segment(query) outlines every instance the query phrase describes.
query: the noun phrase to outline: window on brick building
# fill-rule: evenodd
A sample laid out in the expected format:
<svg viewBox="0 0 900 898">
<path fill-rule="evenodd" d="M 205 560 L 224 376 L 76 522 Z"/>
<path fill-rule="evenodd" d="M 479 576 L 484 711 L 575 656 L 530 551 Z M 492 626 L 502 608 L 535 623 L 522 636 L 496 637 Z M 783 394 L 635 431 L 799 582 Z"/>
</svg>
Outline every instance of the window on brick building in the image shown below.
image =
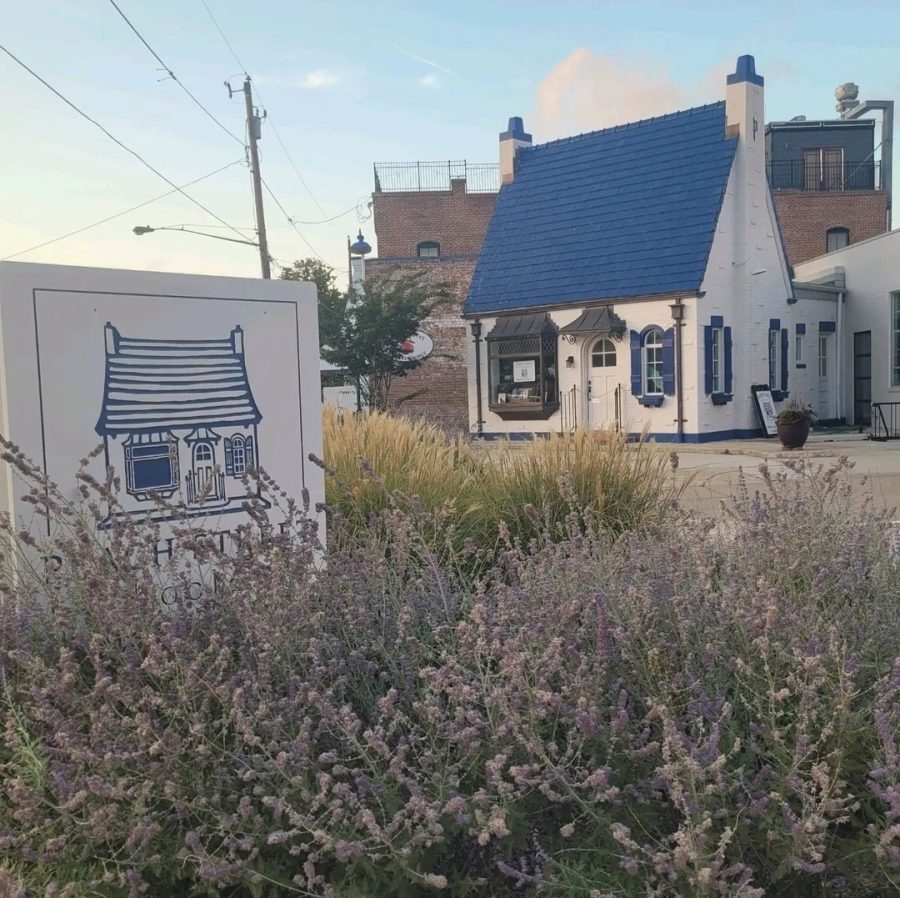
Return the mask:
<svg viewBox="0 0 900 898">
<path fill-rule="evenodd" d="M 831 228 L 826 233 L 826 252 L 832 252 L 846 247 L 849 243 L 849 230 L 846 228 Z"/>
<path fill-rule="evenodd" d="M 417 258 L 438 258 L 440 255 L 440 244 L 435 241 L 426 241 L 418 243 L 417 247 Z"/>
</svg>

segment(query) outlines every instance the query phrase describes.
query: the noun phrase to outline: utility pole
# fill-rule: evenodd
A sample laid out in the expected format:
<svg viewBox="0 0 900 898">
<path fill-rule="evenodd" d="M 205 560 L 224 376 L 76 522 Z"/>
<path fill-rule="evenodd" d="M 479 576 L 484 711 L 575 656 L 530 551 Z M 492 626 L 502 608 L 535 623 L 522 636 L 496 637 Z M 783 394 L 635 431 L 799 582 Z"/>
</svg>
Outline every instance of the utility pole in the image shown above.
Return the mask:
<svg viewBox="0 0 900 898">
<path fill-rule="evenodd" d="M 257 230 L 262 274 L 263 279 L 271 279 L 270 260 L 268 252 L 261 179 L 257 142 L 261 135 L 261 119 L 254 109 L 253 105 L 251 83 L 250 77 L 246 74 L 243 86 L 244 93 L 252 179 L 255 202 Z M 233 93 L 230 83 L 224 82 L 231 97 Z"/>
</svg>

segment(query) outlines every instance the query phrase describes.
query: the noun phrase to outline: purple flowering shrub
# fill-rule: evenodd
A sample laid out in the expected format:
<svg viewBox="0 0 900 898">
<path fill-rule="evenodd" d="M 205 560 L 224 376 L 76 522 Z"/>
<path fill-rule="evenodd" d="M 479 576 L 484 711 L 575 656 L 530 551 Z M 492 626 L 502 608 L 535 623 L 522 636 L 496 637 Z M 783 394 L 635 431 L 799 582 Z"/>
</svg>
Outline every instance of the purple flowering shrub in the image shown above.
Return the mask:
<svg viewBox="0 0 900 898">
<path fill-rule="evenodd" d="M 306 513 L 263 484 L 291 522 L 283 533 L 257 513 L 234 553 L 179 524 L 176 578 L 210 584 L 163 608 L 152 553 L 159 534 L 151 524 L 125 521 L 101 544 L 94 525 L 112 489 L 83 475 L 84 504 L 72 509 L 52 490 L 34 494 L 59 527 L 50 547 L 11 542 L 7 555 L 53 551 L 51 572 L 21 564 L 3 580 L 0 619 L 0 894 L 22 896 L 308 896 L 533 895 L 602 897 L 890 895 L 900 887 L 900 577 L 884 517 L 851 497 L 841 470 L 797 466 L 781 475 L 767 474 L 761 495 L 742 487 L 716 523 L 679 512 L 654 529 L 611 538 L 573 505 L 564 534 L 522 545 L 509 538 L 487 578 L 467 584 L 429 548 L 427 515 L 387 509 L 378 525 L 322 555 Z"/>
</svg>

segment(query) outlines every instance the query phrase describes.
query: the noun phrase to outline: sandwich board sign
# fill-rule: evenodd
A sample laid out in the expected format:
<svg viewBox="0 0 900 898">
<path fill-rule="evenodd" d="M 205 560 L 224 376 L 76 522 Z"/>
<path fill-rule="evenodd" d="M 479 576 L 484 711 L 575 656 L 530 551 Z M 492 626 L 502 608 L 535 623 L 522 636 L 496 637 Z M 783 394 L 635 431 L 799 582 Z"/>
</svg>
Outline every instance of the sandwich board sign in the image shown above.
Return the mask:
<svg viewBox="0 0 900 898">
<path fill-rule="evenodd" d="M 773 436 L 777 434 L 777 414 L 772 394 L 768 385 L 755 385 L 751 388 L 758 415 L 767 436 Z"/>
<path fill-rule="evenodd" d="M 246 502 L 267 503 L 246 473 L 260 467 L 297 502 L 308 491 L 312 509 L 324 501 L 324 474 L 308 457 L 322 455 L 316 289 L 309 283 L 0 262 L 0 432 L 19 447 L 70 498 L 77 499 L 75 475 L 80 461 L 102 445 L 89 470 L 101 481 L 111 466 L 121 481 L 119 514 L 158 521 L 164 531 L 168 512 L 159 499 L 206 532 L 226 535 L 248 520 Z M 12 515 L 19 527 L 52 529 L 46 517 L 36 523 L 34 506 L 22 502 L 26 487 L 5 461 L 0 472 L 0 510 Z M 112 521 L 99 522 L 101 532 Z"/>
</svg>

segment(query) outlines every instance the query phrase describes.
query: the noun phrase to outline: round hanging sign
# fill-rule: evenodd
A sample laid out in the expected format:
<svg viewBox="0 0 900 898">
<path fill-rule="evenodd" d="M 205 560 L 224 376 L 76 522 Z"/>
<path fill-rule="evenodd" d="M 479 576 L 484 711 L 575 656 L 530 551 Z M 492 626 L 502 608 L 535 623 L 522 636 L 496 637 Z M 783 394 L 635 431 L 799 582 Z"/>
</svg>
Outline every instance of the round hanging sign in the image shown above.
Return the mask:
<svg viewBox="0 0 900 898">
<path fill-rule="evenodd" d="M 418 331 L 400 344 L 400 348 L 405 360 L 412 361 L 418 361 L 427 357 L 432 353 L 434 346 L 432 338 L 423 331 Z"/>
</svg>

